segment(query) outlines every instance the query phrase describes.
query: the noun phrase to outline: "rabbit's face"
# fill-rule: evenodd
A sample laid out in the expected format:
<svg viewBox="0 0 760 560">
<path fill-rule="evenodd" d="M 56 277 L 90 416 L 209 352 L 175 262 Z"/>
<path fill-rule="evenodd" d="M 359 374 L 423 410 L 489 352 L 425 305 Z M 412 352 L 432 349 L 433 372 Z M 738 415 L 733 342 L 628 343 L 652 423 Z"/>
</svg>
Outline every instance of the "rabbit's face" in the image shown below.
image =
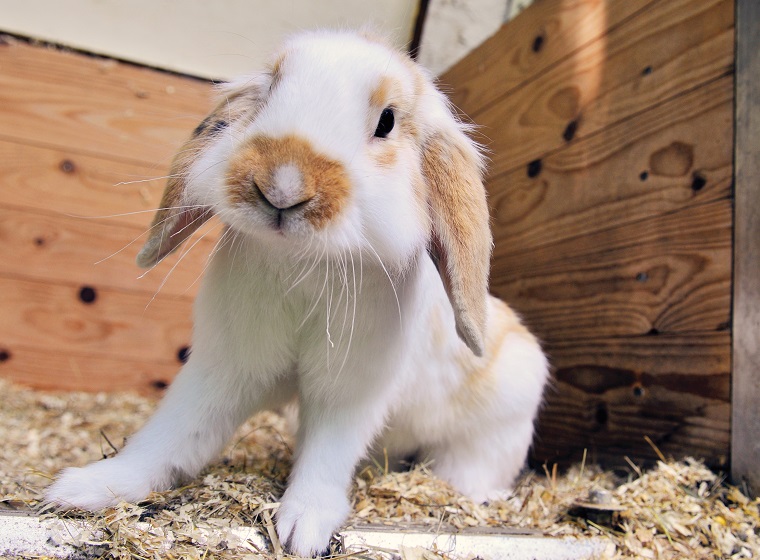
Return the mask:
<svg viewBox="0 0 760 560">
<path fill-rule="evenodd" d="M 276 255 L 325 257 L 368 254 L 385 268 L 403 272 L 427 249 L 435 262 L 455 312 L 458 332 L 476 354 L 481 354 L 491 241 L 480 154 L 427 74 L 408 57 L 360 33 L 325 31 L 304 33 L 287 43 L 267 72 L 255 74 L 222 87 L 221 103 L 199 126 L 175 158 L 162 202 L 151 229 L 151 235 L 136 260 L 142 266 L 151 267 L 178 247 L 214 213 L 236 233 L 257 238 Z"/>
<path fill-rule="evenodd" d="M 209 153 L 225 162 L 210 181 L 197 185 L 199 198 L 213 201 L 217 214 L 236 231 L 264 238 L 272 245 L 301 250 L 305 245 L 318 252 L 374 251 L 391 263 L 400 263 L 425 244 L 430 229 L 423 181 L 420 170 L 419 132 L 416 120 L 423 85 L 413 66 L 386 48 L 356 35 L 349 44 L 345 37 L 325 36 L 316 41 L 290 43 L 273 64 L 261 104 L 242 114 L 227 134 L 219 135 Z M 201 167 L 215 162 L 199 162 Z"/>
</svg>

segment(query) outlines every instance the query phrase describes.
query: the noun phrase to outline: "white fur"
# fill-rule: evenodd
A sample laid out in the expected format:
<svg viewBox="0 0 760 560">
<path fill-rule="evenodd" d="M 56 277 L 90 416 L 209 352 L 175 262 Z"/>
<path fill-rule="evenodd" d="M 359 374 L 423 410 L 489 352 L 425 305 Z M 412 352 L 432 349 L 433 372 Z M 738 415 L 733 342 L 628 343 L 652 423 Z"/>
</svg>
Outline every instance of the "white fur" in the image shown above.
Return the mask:
<svg viewBox="0 0 760 560">
<path fill-rule="evenodd" d="M 413 95 L 414 73 L 386 48 L 350 33 L 322 32 L 301 35 L 286 45 L 285 74 L 252 120 L 233 124 L 201 153 L 189 172 L 187 203 L 209 205 L 229 227 L 214 254 L 195 304 L 195 325 L 191 356 L 168 391 L 157 412 L 116 457 L 81 468 L 65 469 L 46 494 L 50 503 L 95 510 L 123 501 L 140 501 L 152 490 L 164 490 L 182 478 L 193 477 L 218 454 L 240 423 L 257 410 L 280 407 L 295 395 L 299 397 L 299 423 L 295 464 L 277 515 L 278 536 L 298 555 L 321 553 L 351 508 L 347 496 L 355 467 L 373 443 L 397 457 L 422 450 L 432 461 L 432 469 L 478 501 L 507 491 L 525 460 L 547 373 L 547 364 L 538 344 L 529 335 L 509 334 L 484 358 L 476 359 L 455 333 L 453 312 L 439 276 L 426 251 L 430 228 L 427 210 L 409 185 L 419 178 L 420 145 L 394 134 L 384 141 L 398 143 L 399 157 L 393 166 L 380 168 L 373 161 L 373 151 L 381 147 L 372 136 L 379 114 L 369 114 L 366 100 L 382 75 L 396 76 L 409 97 Z M 233 207 L 223 194 L 227 160 L 241 144 L 256 134 L 297 134 L 346 167 L 353 185 L 347 206 L 329 226 L 317 232 L 297 213 L 287 215 L 281 232 L 272 231 L 256 208 Z M 442 97 L 431 85 L 424 98 L 415 100 L 415 120 L 421 133 L 458 128 Z M 472 393 L 478 402 L 467 404 L 468 367 L 487 368 L 499 372 L 489 391 Z M 285 185 L 280 194 L 286 199 L 299 171 L 283 167 L 277 179 Z M 489 328 L 504 317 L 503 305 L 489 298 Z M 236 82 L 231 88 L 270 87 L 260 75 Z M 428 321 L 436 314 L 444 325 L 435 339 Z"/>
</svg>

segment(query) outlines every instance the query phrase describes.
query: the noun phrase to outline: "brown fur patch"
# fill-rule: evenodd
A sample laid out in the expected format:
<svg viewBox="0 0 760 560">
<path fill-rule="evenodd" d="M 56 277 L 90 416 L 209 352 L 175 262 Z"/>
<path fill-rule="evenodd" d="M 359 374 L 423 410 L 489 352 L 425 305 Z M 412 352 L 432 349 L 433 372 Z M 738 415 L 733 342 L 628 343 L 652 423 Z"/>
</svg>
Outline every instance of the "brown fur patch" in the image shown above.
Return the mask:
<svg viewBox="0 0 760 560">
<path fill-rule="evenodd" d="M 270 67 L 271 83 L 270 87 L 270 91 L 276 88 L 282 79 L 283 69 L 283 65 L 287 54 L 283 52 L 277 56 L 277 57 Z"/>
<path fill-rule="evenodd" d="M 525 339 L 531 344 L 538 344 L 535 338 L 520 321 L 512 309 L 504 302 L 495 298 L 491 298 L 493 312 L 487 327 L 485 352 L 483 358 L 476 358 L 471 352 L 463 351 L 456 356 L 457 362 L 466 374 L 466 378 L 461 391 L 456 393 L 456 400 L 466 409 L 472 409 L 473 403 L 483 403 L 494 393 L 500 373 L 495 368 L 500 352 L 503 347 L 508 336 L 518 336 Z"/>
<path fill-rule="evenodd" d="M 262 203 L 260 192 L 265 195 L 273 188 L 272 179 L 275 171 L 278 167 L 288 164 L 294 164 L 302 175 L 302 191 L 300 195 L 300 201 L 306 202 L 303 216 L 317 229 L 323 228 L 343 209 L 350 192 L 350 183 L 346 172 L 342 164 L 316 152 L 308 141 L 296 136 L 289 135 L 281 138 L 262 136 L 254 137 L 234 155 L 230 163 L 227 181 L 228 194 L 233 205 L 244 203 L 257 205 Z"/>
<path fill-rule="evenodd" d="M 483 351 L 486 316 L 486 303 L 491 243 L 488 209 L 481 180 L 479 163 L 469 151 L 457 143 L 467 141 L 463 134 L 457 131 L 463 138 L 457 139 L 441 134 L 431 137 L 423 149 L 422 168 L 427 181 L 431 214 L 433 225 L 431 253 L 438 262 L 439 271 L 455 312 L 459 334 L 476 354 Z"/>
<path fill-rule="evenodd" d="M 379 145 L 372 156 L 377 165 L 381 167 L 390 167 L 394 165 L 398 158 L 398 151 L 396 145 L 389 141 L 385 141 L 381 147 Z"/>
<path fill-rule="evenodd" d="M 401 89 L 401 84 L 395 79 L 386 76 L 381 79 L 379 83 L 372 92 L 370 96 L 370 104 L 376 109 L 380 110 L 387 107 L 394 95 L 397 96 Z"/>
</svg>

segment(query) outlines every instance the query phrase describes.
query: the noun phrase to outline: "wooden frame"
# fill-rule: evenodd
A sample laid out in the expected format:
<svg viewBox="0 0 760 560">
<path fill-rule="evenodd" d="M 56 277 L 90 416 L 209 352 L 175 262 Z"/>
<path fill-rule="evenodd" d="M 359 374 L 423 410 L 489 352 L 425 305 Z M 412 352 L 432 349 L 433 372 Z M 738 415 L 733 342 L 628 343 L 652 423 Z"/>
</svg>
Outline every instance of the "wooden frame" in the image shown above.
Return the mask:
<svg viewBox="0 0 760 560">
<path fill-rule="evenodd" d="M 735 160 L 734 272 L 733 335 L 732 430 L 731 450 L 732 476 L 735 482 L 745 485 L 750 492 L 757 494 L 760 490 L 760 349 L 760 215 L 760 101 L 760 83 L 757 78 L 760 74 L 760 4 L 755 0 L 737 0 L 736 28 L 737 32 L 736 53 Z"/>
</svg>

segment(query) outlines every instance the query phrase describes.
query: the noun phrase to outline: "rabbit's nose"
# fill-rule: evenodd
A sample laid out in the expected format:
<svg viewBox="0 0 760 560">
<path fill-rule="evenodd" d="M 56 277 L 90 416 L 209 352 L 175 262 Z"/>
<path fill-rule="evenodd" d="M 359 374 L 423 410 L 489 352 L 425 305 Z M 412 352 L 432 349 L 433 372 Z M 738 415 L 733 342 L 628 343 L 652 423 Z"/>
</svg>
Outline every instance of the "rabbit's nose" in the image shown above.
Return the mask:
<svg viewBox="0 0 760 560">
<path fill-rule="evenodd" d="M 292 163 L 288 163 L 277 167 L 272 174 L 272 179 L 267 188 L 259 187 L 265 202 L 275 209 L 280 210 L 292 209 L 306 203 L 311 199 L 311 195 L 305 192 L 303 181 L 303 177 L 298 167 Z"/>
</svg>

